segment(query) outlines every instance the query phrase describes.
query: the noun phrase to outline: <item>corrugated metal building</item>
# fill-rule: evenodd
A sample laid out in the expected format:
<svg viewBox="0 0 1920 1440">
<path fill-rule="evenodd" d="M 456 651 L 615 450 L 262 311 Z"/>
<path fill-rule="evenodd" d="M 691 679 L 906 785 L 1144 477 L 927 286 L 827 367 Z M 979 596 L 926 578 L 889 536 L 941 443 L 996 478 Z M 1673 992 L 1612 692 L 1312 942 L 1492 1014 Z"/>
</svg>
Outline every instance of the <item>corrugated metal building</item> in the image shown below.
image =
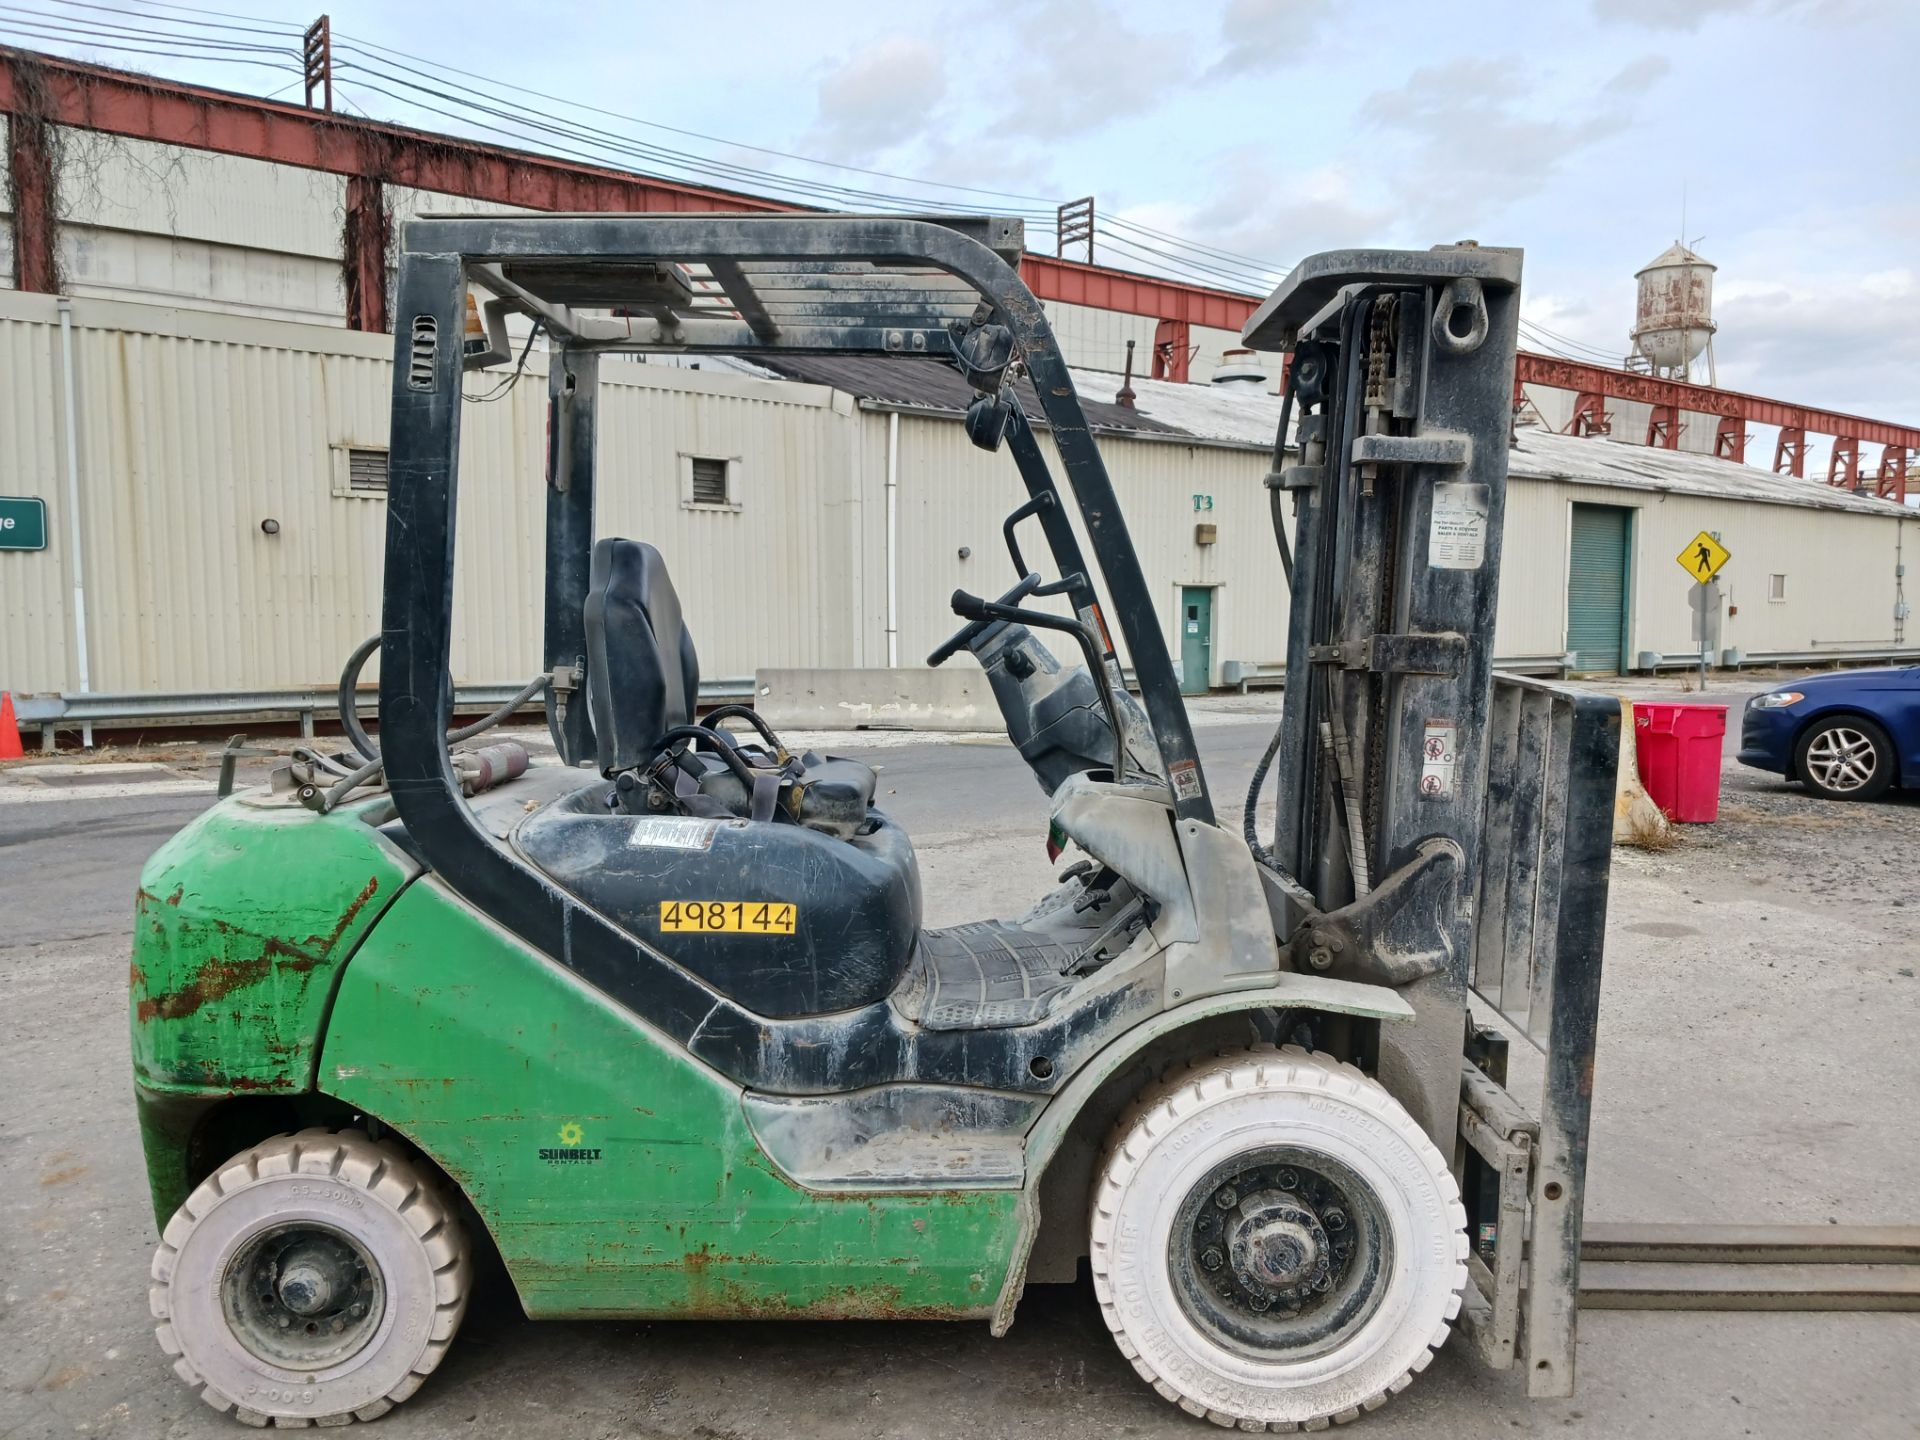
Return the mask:
<svg viewBox="0 0 1920 1440">
<path fill-rule="evenodd" d="M 71 360 L 89 683 L 93 691 L 197 693 L 329 685 L 345 652 L 375 627 L 385 514 L 377 484 L 384 471 L 391 339 L 327 326 L 88 298 L 72 300 L 69 353 L 52 296 L 0 293 L 0 462 L 11 492 L 46 498 L 51 542 L 45 552 L 0 552 L 0 687 L 26 694 L 79 689 L 65 428 L 66 363 Z M 995 594 L 1009 582 L 999 523 L 1022 496 L 1011 462 L 969 445 L 946 371 L 810 372 L 816 383 L 734 371 L 618 362 L 604 366 L 601 531 L 649 538 L 667 555 L 710 677 L 744 677 L 759 665 L 869 666 L 917 662 L 956 625 L 945 600 L 955 586 Z M 1671 559 L 1700 528 L 1717 531 L 1733 554 L 1723 643 L 1751 655 L 1889 650 L 1905 641 L 1894 619 L 1909 511 L 1888 503 L 1724 462 L 1522 429 L 1514 455 L 1497 654 L 1555 667 L 1569 650 L 1568 576 L 1577 505 L 1620 511 L 1620 653 L 1690 651 L 1687 579 Z M 1275 662 L 1284 654 L 1285 605 L 1262 486 L 1278 405 L 1272 395 L 1136 380 L 1138 415 L 1101 408 L 1102 445 L 1177 655 L 1187 592 L 1209 597 L 1212 679 L 1228 661 Z M 483 402 L 502 374 L 475 375 L 465 424 L 456 672 L 464 682 L 511 681 L 536 669 L 545 415 L 544 358 L 536 351 L 520 384 Z M 1119 377 L 1081 374 L 1086 399 L 1109 400 Z M 890 552 L 886 518 L 890 455 L 897 513 Z"/>
</svg>

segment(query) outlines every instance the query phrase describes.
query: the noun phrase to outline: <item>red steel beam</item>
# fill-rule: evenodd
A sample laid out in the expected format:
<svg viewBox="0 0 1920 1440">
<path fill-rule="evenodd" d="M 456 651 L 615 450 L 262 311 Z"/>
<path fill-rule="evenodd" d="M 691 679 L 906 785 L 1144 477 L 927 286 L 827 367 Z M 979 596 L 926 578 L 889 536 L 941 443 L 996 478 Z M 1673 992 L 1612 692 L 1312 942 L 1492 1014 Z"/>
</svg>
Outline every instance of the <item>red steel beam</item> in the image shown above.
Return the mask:
<svg viewBox="0 0 1920 1440">
<path fill-rule="evenodd" d="M 55 184 L 46 125 L 40 117 L 10 112 L 6 168 L 12 197 L 14 262 L 11 282 L 17 290 L 53 294 L 58 288 L 55 200 Z"/>
<path fill-rule="evenodd" d="M 741 193 L 659 179 L 204 87 L 166 81 L 0 46 L 0 112 L 24 110 L 22 72 L 32 71 L 45 95 L 47 121 L 130 137 L 460 195 L 488 202 L 549 211 L 742 211 L 786 214 L 808 208 Z M 1021 267 L 1023 277 L 1038 298 L 1238 331 L 1261 302 L 1255 297 L 1051 257 L 1026 255 Z"/>
<path fill-rule="evenodd" d="M 32 112 L 25 95 L 35 76 L 44 99 L 43 118 L 54 123 L 351 176 L 356 175 L 503 204 L 550 211 L 788 211 L 798 208 L 758 197 L 657 179 L 212 89 L 160 80 L 0 46 L 0 112 Z"/>
<path fill-rule="evenodd" d="M 1850 436 L 1860 442 L 1920 448 L 1920 427 L 1906 426 L 1680 381 L 1668 380 L 1586 363 L 1522 352 L 1517 359 L 1517 375 L 1521 382 L 1690 411 L 1742 421 L 1835 436 Z"/>
<path fill-rule="evenodd" d="M 1226 330 L 1238 333 L 1260 303 L 1259 299 L 1177 281 L 1116 270 L 1053 257 L 1026 254 L 1021 261 L 1021 276 L 1038 298 Z"/>
</svg>

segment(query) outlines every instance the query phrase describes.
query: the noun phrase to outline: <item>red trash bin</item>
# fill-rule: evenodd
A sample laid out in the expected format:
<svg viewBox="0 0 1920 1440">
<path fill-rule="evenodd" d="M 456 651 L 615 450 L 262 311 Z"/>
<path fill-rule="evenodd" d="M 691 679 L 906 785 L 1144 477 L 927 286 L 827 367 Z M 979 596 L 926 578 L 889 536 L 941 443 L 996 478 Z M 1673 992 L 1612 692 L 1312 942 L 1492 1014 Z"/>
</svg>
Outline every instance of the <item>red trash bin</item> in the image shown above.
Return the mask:
<svg viewBox="0 0 1920 1440">
<path fill-rule="evenodd" d="M 1636 751 L 1641 781 L 1649 796 L 1673 822 L 1713 823 L 1717 818 L 1721 779 L 1727 706 L 1714 704 L 1661 704 L 1634 702 Z"/>
</svg>

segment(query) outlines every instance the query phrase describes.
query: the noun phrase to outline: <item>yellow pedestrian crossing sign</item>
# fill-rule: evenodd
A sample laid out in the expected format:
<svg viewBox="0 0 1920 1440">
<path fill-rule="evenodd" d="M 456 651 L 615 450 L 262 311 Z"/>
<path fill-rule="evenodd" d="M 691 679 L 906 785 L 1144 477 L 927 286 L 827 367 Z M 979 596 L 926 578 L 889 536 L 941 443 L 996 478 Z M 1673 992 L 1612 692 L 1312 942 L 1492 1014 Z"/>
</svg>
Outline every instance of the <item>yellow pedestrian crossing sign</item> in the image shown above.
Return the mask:
<svg viewBox="0 0 1920 1440">
<path fill-rule="evenodd" d="M 1715 536 L 1702 530 L 1675 559 L 1694 581 L 1703 584 L 1713 579 L 1730 559 L 1730 554 Z"/>
</svg>

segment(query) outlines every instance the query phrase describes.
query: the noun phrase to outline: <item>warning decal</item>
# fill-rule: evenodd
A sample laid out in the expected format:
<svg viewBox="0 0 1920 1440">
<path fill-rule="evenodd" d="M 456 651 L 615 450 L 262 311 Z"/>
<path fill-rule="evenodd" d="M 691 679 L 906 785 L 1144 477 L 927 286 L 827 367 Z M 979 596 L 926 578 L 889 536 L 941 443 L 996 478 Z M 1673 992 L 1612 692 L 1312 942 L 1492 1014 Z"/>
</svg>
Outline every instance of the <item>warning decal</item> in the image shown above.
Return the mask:
<svg viewBox="0 0 1920 1440">
<path fill-rule="evenodd" d="M 1451 719 L 1430 719 L 1425 723 L 1419 793 L 1423 799 L 1450 799 L 1455 791 L 1456 744 L 1457 728 Z"/>
<path fill-rule="evenodd" d="M 1194 800 L 1200 798 L 1201 790 L 1197 761 L 1187 760 L 1174 763 L 1169 770 L 1169 775 L 1178 798 L 1184 800 Z"/>
</svg>

